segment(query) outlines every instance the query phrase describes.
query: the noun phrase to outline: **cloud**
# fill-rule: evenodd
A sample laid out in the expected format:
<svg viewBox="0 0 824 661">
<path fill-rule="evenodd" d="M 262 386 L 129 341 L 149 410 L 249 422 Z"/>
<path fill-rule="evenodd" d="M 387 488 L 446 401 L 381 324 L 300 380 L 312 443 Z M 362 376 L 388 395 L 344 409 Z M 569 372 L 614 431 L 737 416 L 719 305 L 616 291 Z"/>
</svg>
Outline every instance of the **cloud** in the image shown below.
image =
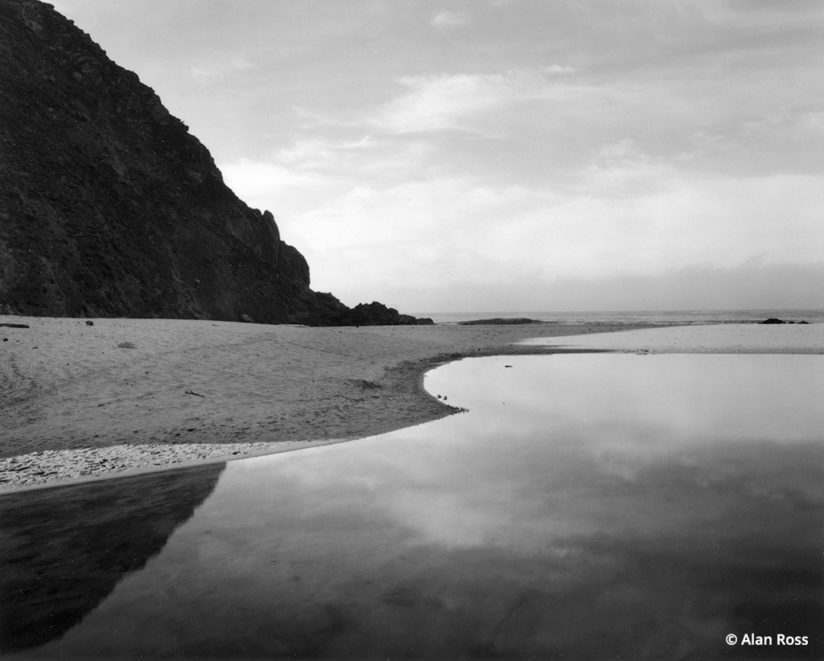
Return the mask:
<svg viewBox="0 0 824 661">
<path fill-rule="evenodd" d="M 310 263 L 332 263 L 326 250 L 340 247 L 335 241 L 339 233 L 350 238 L 363 234 L 359 240 L 371 245 L 377 234 L 373 225 L 362 222 L 360 206 L 368 207 L 386 191 L 405 182 L 418 180 L 425 169 L 434 174 L 438 169 L 426 166 L 433 154 L 433 147 L 426 142 L 413 140 L 389 140 L 366 135 L 356 139 L 341 139 L 301 138 L 261 159 L 245 159 L 219 164 L 227 185 L 242 199 L 253 207 L 272 210 L 276 215 L 283 237 L 315 260 Z M 366 214 L 371 220 L 376 214 Z"/>
<path fill-rule="evenodd" d="M 314 171 L 331 168 L 339 168 L 346 157 L 347 152 L 353 152 L 370 150 L 375 144 L 374 139 L 368 135 L 354 140 L 343 140 L 335 142 L 317 137 L 301 137 L 295 140 L 292 145 L 279 150 L 276 156 L 277 160 L 287 166 L 293 167 L 303 171 Z"/>
<path fill-rule="evenodd" d="M 316 177 L 303 173 L 297 172 L 270 162 L 261 162 L 248 159 L 240 159 L 238 162 L 223 166 L 222 170 L 226 180 L 236 193 L 253 196 L 259 195 L 264 192 L 276 195 L 283 189 L 287 187 L 306 187 L 315 185 L 319 182 Z"/>
<path fill-rule="evenodd" d="M 466 15 L 461 13 L 442 10 L 433 17 L 430 22 L 432 26 L 442 31 L 450 31 L 468 24 L 468 19 Z"/>
<path fill-rule="evenodd" d="M 232 163 L 222 164 L 220 168 L 226 183 L 239 197 L 252 207 L 273 210 L 277 216 L 298 214 L 305 210 L 307 205 L 312 204 L 305 198 L 320 195 L 329 195 L 334 183 L 327 178 L 311 172 L 302 172 L 273 161 L 260 161 L 244 158 Z"/>
<path fill-rule="evenodd" d="M 461 120 L 467 116 L 499 105 L 505 100 L 507 92 L 499 77 L 464 75 L 444 75 L 436 77 L 407 77 L 399 81 L 408 91 L 385 106 L 375 124 L 383 130 L 400 133 L 461 128 Z"/>
<path fill-rule="evenodd" d="M 225 77 L 254 69 L 255 67 L 245 56 L 238 55 L 227 61 L 212 64 L 192 65 L 190 69 L 191 74 L 195 81 L 200 85 L 211 85 L 225 78 Z"/>
<path fill-rule="evenodd" d="M 625 7 L 605 17 L 579 9 L 557 10 L 587 38 L 573 43 L 559 31 L 550 50 L 543 34 L 535 44 L 521 22 L 507 24 L 525 38 L 496 43 L 501 60 L 468 58 L 459 38 L 435 40 L 462 59 L 427 58 L 368 70 L 374 81 L 366 95 L 346 96 L 353 87 L 335 87 L 335 105 L 310 94 L 294 102 L 300 109 L 282 143 L 253 161 L 245 159 L 226 166 L 227 178 L 245 200 L 276 210 L 284 237 L 298 246 L 310 260 L 315 288 L 332 291 L 349 304 L 376 298 L 407 310 L 436 308 L 435 301 L 486 308 L 527 303 L 533 291 L 546 292 L 542 305 L 572 307 L 668 306 L 700 306 L 701 295 L 708 303 L 773 301 L 789 282 L 803 289 L 803 279 L 775 265 L 798 263 L 807 275 L 824 249 L 821 215 L 824 211 L 824 174 L 818 157 L 824 137 L 822 113 L 812 99 L 822 88 L 809 67 L 797 67 L 811 50 L 808 44 L 787 59 L 771 57 L 793 46 L 773 40 L 762 50 L 760 34 L 771 29 L 764 16 L 733 25 L 723 13 L 708 19 L 689 2 L 676 31 L 671 11 L 629 3 L 640 10 L 624 17 Z M 490 32 L 489 14 L 424 11 L 415 16 L 441 31 L 463 29 L 460 36 Z M 752 276 L 761 292 L 745 293 L 743 272 Z M 614 32 L 619 17 L 628 31 Z M 746 12 L 743 4 L 724 11 Z"/>
<path fill-rule="evenodd" d="M 475 291 L 481 308 L 484 290 L 491 302 L 503 282 L 520 283 L 504 287 L 512 301 L 518 300 L 512 289 L 531 282 L 561 298 L 552 283 L 573 281 L 584 294 L 581 305 L 609 302 L 597 292 L 617 292 L 608 282 L 653 282 L 663 274 L 704 264 L 721 283 L 726 272 L 760 255 L 764 266 L 793 262 L 814 263 L 824 251 L 821 213 L 824 208 L 824 176 L 809 174 L 771 174 L 752 176 L 694 173 L 675 162 L 650 156 L 633 137 L 603 144 L 584 165 L 547 184 L 508 183 L 484 170 L 459 170 L 447 161 L 451 144 L 390 132 L 338 138 L 302 137 L 260 161 L 244 159 L 223 167 L 227 182 L 251 205 L 275 210 L 284 237 L 303 251 L 312 266 L 314 287 L 333 292 L 350 305 L 367 299 L 386 300 L 406 310 L 437 308 L 422 303 L 427 291 L 433 301 L 450 297 L 447 291 Z M 397 283 L 414 283 L 414 289 L 405 289 Z"/>
<path fill-rule="evenodd" d="M 452 129 L 457 130 L 471 130 L 468 121 L 472 116 L 499 109 L 508 105 L 531 100 L 558 98 L 560 88 L 554 80 L 558 76 L 573 73 L 574 68 L 552 65 L 533 70 L 512 70 L 504 73 L 482 74 L 444 74 L 433 76 L 410 76 L 401 78 L 398 82 L 406 91 L 383 106 L 371 121 L 379 129 L 394 133 L 403 133 Z"/>
<path fill-rule="evenodd" d="M 476 291 L 493 290 L 503 281 L 537 287 L 558 281 L 601 282 L 588 290 L 589 303 L 608 303 L 597 291 L 614 291 L 607 282 L 627 282 L 627 278 L 655 279 L 664 273 L 702 263 L 715 270 L 716 281 L 723 281 L 724 271 L 762 254 L 765 266 L 796 261 L 814 263 L 824 251 L 824 239 L 815 205 L 824 181 L 810 177 L 776 177 L 695 181 L 663 170 L 647 192 L 632 179 L 638 173 L 609 171 L 590 174 L 590 183 L 606 177 L 614 190 L 586 197 L 573 190 L 562 192 L 533 190 L 518 186 L 501 187 L 469 178 L 423 180 L 384 187 L 358 186 L 302 215 L 295 223 L 311 251 L 315 283 L 322 289 L 331 289 L 353 304 L 362 298 L 385 298 L 401 283 L 415 283 L 418 292 Z M 787 195 L 807 202 L 807 210 L 784 216 Z M 415 298 L 392 297 L 395 304 L 409 308 Z M 709 291 L 698 288 L 695 295 L 709 297 Z M 628 193 L 622 198 L 618 193 L 623 185 Z M 346 264 L 359 264 L 356 270 L 349 269 Z M 759 299 L 758 291 L 746 299 Z M 337 262 L 323 255 L 337 255 Z M 761 288 L 762 299 L 769 289 Z"/>
</svg>

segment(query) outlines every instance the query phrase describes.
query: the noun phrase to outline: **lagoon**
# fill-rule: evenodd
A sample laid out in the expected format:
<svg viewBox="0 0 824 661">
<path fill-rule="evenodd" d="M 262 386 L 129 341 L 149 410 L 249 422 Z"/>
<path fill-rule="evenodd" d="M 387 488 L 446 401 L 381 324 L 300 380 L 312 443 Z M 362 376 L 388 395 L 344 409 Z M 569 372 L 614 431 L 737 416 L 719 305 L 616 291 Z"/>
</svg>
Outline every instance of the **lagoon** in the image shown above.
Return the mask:
<svg viewBox="0 0 824 661">
<path fill-rule="evenodd" d="M 367 658 L 684 658 L 821 657 L 824 614 L 824 406 L 824 357 L 813 355 L 646 355 L 600 353 L 472 358 L 445 365 L 427 374 L 426 389 L 469 411 L 450 418 L 354 442 L 208 467 L 0 497 L 4 571 L 2 598 L 3 649 L 30 658 L 278 658 L 300 656 Z M 808 636 L 808 644 L 786 649 L 728 646 L 726 635 Z"/>
</svg>

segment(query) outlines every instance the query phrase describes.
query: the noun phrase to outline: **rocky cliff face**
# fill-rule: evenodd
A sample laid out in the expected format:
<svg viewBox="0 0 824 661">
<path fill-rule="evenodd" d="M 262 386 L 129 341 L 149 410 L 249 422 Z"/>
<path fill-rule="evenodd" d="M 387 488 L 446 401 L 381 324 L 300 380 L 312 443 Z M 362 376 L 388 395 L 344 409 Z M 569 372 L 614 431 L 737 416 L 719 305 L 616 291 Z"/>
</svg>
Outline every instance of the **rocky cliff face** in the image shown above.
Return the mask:
<svg viewBox="0 0 824 661">
<path fill-rule="evenodd" d="M 134 74 L 114 64 L 91 38 L 47 4 L 34 0 L 1 0 L 0 5 L 0 313 L 65 316 L 181 317 L 268 322 L 322 322 L 329 314 L 337 318 L 349 309 L 329 294 L 318 294 L 309 288 L 309 265 L 297 250 L 281 240 L 273 215 L 247 207 L 225 184 L 208 151 Z"/>
</svg>

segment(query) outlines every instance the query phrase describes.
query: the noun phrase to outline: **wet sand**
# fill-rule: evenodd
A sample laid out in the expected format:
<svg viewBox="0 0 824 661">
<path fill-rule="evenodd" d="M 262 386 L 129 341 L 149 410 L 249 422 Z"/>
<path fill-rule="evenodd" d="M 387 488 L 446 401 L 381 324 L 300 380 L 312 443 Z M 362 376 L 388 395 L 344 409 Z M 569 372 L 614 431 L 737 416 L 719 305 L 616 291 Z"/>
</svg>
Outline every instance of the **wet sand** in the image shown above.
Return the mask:
<svg viewBox="0 0 824 661">
<path fill-rule="evenodd" d="M 96 319 L 88 326 L 85 319 L 0 317 L 0 491 L 5 491 L 163 468 L 274 453 L 359 438 L 433 420 L 459 410 L 423 391 L 422 374 L 433 366 L 465 356 L 513 353 L 548 353 L 557 348 L 512 344 L 524 338 L 573 335 L 639 328 L 614 324 L 445 325 L 404 327 L 316 328 L 186 320 Z M 28 328 L 10 327 L 4 324 L 26 324 Z"/>
</svg>

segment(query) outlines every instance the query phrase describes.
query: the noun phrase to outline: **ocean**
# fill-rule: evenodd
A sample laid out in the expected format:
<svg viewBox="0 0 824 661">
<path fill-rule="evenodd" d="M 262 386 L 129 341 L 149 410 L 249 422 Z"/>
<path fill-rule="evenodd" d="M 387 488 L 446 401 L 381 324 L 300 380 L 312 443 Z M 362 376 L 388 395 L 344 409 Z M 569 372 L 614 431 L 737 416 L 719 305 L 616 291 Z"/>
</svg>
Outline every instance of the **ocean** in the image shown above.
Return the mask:
<svg viewBox="0 0 824 661">
<path fill-rule="evenodd" d="M 732 310 L 688 310 L 654 311 L 520 311 L 513 312 L 489 311 L 465 312 L 417 312 L 415 316 L 432 318 L 435 323 L 444 324 L 455 324 L 465 321 L 493 318 L 527 318 L 545 322 L 563 324 L 592 323 L 660 324 L 665 325 L 678 324 L 682 325 L 705 324 L 752 323 L 773 317 L 788 321 L 815 323 L 824 323 L 824 309 L 786 309 Z"/>
</svg>

